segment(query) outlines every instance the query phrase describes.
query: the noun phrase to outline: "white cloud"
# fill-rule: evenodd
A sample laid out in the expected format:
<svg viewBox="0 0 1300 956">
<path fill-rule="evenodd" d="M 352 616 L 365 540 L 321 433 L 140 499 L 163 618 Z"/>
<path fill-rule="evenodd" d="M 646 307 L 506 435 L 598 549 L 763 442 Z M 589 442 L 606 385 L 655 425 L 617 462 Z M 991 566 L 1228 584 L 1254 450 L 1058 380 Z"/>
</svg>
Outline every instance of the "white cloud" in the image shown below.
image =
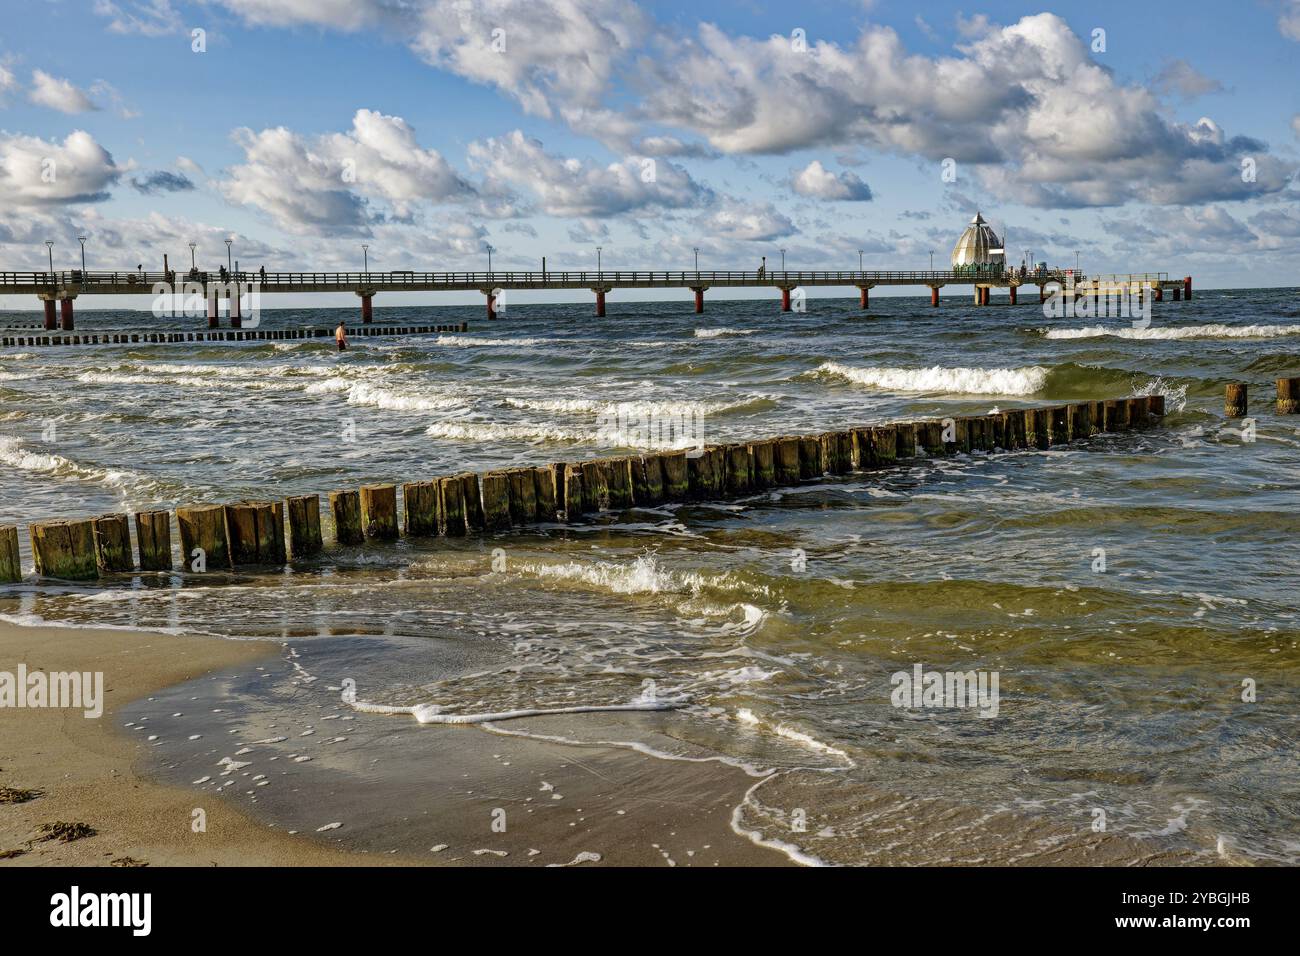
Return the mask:
<svg viewBox="0 0 1300 956">
<path fill-rule="evenodd" d="M 519 186 L 535 197 L 544 211 L 554 216 L 577 217 L 607 216 L 652 208 L 680 208 L 704 204 L 712 198 L 708 189 L 692 179 L 685 169 L 664 159 L 632 156 L 604 167 L 546 153 L 541 143 L 517 130 L 505 136 L 471 144 L 469 154 L 472 165 L 486 177 L 486 187 L 500 192 L 511 186 Z"/>
<path fill-rule="evenodd" d="M 10 203 L 26 206 L 47 206 L 67 203 L 100 201 L 107 198 L 107 191 L 129 167 L 116 165 L 111 155 L 85 131 L 74 131 L 60 144 L 35 137 L 0 132 L 0 191 Z"/>
<path fill-rule="evenodd" d="M 55 77 L 37 68 L 32 75 L 32 87 L 29 93 L 29 98 L 33 103 L 65 113 L 73 114 L 97 110 L 98 108 L 86 93 L 67 80 Z"/>
<path fill-rule="evenodd" d="M 812 198 L 828 200 L 853 200 L 868 201 L 873 197 L 869 186 L 856 174 L 850 171 L 845 171 L 837 175 L 826 169 L 819 160 L 813 160 L 802 170 L 794 174 L 791 181 L 791 187 L 795 193 Z"/>
<path fill-rule="evenodd" d="M 5 96 L 9 93 L 17 89 L 17 80 L 13 72 L 6 67 L 3 63 L 0 63 L 0 105 L 3 105 Z"/>
<path fill-rule="evenodd" d="M 179 31 L 183 25 L 180 15 L 172 8 L 170 0 L 124 0 L 120 3 L 112 0 L 95 0 L 94 12 L 98 15 L 109 19 L 108 29 L 113 33 L 149 36 L 161 36 Z"/>
<path fill-rule="evenodd" d="M 725 197 L 711 210 L 698 218 L 697 223 L 703 234 L 712 239 L 755 241 L 766 241 L 794 234 L 797 230 L 792 221 L 769 203 L 746 204 L 732 197 Z"/>
<path fill-rule="evenodd" d="M 282 127 L 255 132 L 244 127 L 235 131 L 234 140 L 245 152 L 245 163 L 232 167 L 218 187 L 230 201 L 259 208 L 284 228 L 300 233 L 323 228 L 359 232 L 387 219 L 410 221 L 422 204 L 473 199 L 475 191 L 437 151 L 419 147 L 413 130 L 403 119 L 364 109 L 356 111 L 351 131 L 308 138 Z"/>
<path fill-rule="evenodd" d="M 1297 138 L 1300 138 L 1300 114 L 1297 114 L 1292 117 L 1291 124 L 1293 130 Z"/>
<path fill-rule="evenodd" d="M 1290 39 L 1300 41 L 1300 0 L 1284 0 L 1284 5 L 1278 20 L 1278 26 L 1282 35 Z"/>
</svg>

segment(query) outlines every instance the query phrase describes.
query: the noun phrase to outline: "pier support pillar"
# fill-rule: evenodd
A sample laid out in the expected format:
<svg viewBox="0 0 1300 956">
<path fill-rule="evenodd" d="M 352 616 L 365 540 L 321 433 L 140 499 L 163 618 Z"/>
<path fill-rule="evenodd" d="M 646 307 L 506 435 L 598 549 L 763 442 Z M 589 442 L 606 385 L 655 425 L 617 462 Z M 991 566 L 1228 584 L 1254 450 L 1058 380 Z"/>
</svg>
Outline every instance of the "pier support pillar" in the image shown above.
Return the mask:
<svg viewBox="0 0 1300 956">
<path fill-rule="evenodd" d="M 1009 304 L 1013 305 L 1017 305 L 1017 293 L 1018 287 L 1014 284 L 1009 286 L 1008 293 L 1009 291 Z"/>
<path fill-rule="evenodd" d="M 1172 290 L 1173 294 L 1173 301 L 1177 302 L 1181 300 L 1182 295 L 1182 289 L 1179 285 L 1175 285 Z"/>
<path fill-rule="evenodd" d="M 866 311 L 869 307 L 869 286 L 859 286 L 860 298 L 859 306 L 861 310 Z"/>
<path fill-rule="evenodd" d="M 1046 286 L 1041 284 L 1038 286 L 1039 292 L 1039 299 L 1040 303 L 1045 303 L 1047 299 Z"/>
<path fill-rule="evenodd" d="M 373 320 L 373 310 L 372 303 L 374 292 L 358 292 L 361 302 L 362 324 L 371 324 Z"/>
<path fill-rule="evenodd" d="M 930 302 L 931 306 L 937 308 L 939 305 L 939 286 L 932 286 L 930 290 Z"/>
<path fill-rule="evenodd" d="M 44 311 L 44 322 L 43 326 L 45 331 L 51 331 L 56 330 L 58 326 L 57 322 L 55 301 L 52 299 L 43 299 Z"/>
<path fill-rule="evenodd" d="M 485 297 L 487 317 L 489 321 L 497 319 L 495 305 L 496 307 L 496 296 L 493 290 L 483 290 Z"/>
<path fill-rule="evenodd" d="M 1153 297 L 1153 302 L 1163 302 L 1163 287 L 1158 283 L 1152 287 Z"/>
<path fill-rule="evenodd" d="M 594 290 L 596 298 L 595 307 L 595 313 L 597 317 L 605 317 L 606 313 L 605 290 L 601 289 Z"/>
<path fill-rule="evenodd" d="M 219 327 L 219 313 L 218 300 L 214 289 L 206 297 L 206 312 L 208 328 L 215 329 Z"/>
<path fill-rule="evenodd" d="M 1192 276 L 1186 276 L 1183 281 L 1183 292 L 1184 298 L 1188 301 L 1192 300 Z"/>
<path fill-rule="evenodd" d="M 790 288 L 781 288 L 781 312 L 791 312 L 791 303 Z"/>
<path fill-rule="evenodd" d="M 242 327 L 242 320 L 240 298 L 238 291 L 228 297 L 228 309 L 231 328 L 237 329 Z"/>
<path fill-rule="evenodd" d="M 74 330 L 74 310 L 72 297 L 66 297 L 60 300 L 61 319 L 60 326 L 62 331 L 70 331 Z"/>
<path fill-rule="evenodd" d="M 702 314 L 704 311 L 704 297 L 705 287 L 693 287 L 694 297 L 694 310 L 695 314 Z"/>
</svg>

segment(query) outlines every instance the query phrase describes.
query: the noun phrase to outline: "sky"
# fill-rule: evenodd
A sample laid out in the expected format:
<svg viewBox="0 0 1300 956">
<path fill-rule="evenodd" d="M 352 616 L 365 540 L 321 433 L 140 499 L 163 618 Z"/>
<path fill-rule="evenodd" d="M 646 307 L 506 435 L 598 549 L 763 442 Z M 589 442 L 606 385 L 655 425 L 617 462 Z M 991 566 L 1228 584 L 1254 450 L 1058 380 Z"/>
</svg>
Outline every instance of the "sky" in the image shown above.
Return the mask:
<svg viewBox="0 0 1300 956">
<path fill-rule="evenodd" d="M 188 267 L 192 241 L 199 267 L 216 269 L 231 254 L 246 269 L 360 271 L 366 244 L 370 269 L 485 270 L 490 245 L 494 269 L 593 269 L 599 252 L 603 269 L 694 269 L 743 269 L 784 261 L 793 269 L 920 269 L 945 265 L 958 234 L 977 209 L 1005 237 L 1008 259 L 1081 267 L 1090 274 L 1158 271 L 1194 276 L 1198 287 L 1300 286 L 1300 0 L 1217 2 L 965 3 L 549 0 L 0 0 L 0 270 L 45 270 L 50 239 L 57 269 L 77 267 L 83 235 L 88 269 Z M 514 302 L 574 299 L 571 293 L 514 293 Z M 273 305 L 344 304 L 347 299 L 285 298 Z M 27 299 L 0 295 L 0 308 L 35 309 Z M 478 301 L 473 294 L 437 296 L 438 303 Z M 430 296 L 390 296 L 390 303 L 430 302 Z M 103 298 L 77 307 L 121 307 Z"/>
</svg>

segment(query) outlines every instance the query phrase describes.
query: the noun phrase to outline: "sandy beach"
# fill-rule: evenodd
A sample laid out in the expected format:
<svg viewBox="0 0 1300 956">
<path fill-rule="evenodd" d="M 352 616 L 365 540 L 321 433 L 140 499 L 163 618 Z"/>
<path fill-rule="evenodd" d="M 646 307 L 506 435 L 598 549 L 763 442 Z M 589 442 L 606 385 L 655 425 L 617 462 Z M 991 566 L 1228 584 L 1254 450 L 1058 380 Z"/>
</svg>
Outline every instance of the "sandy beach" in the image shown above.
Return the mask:
<svg viewBox="0 0 1300 956">
<path fill-rule="evenodd" d="M 662 762 L 612 747 L 572 748 L 456 727 L 442 734 L 385 717 L 368 717 L 379 736 L 410 735 L 429 749 L 403 768 L 403 784 L 436 794 L 431 812 L 440 844 L 415 848 L 406 825 L 391 827 L 392 849 L 375 850 L 385 836 L 371 829 L 360 839 L 353 829 L 306 836 L 255 818 L 230 799 L 155 781 L 145 770 L 150 742 L 123 729 L 120 710 L 174 707 L 161 692 L 213 675 L 213 688 L 253 667 L 272 668 L 282 651 L 279 644 L 115 630 L 4 626 L 0 627 L 0 669 L 14 672 L 21 661 L 29 671 L 103 671 L 105 702 L 103 716 L 88 720 L 79 709 L 29 709 L 0 711 L 0 787 L 40 794 L 28 800 L 0 804 L 0 852 L 10 853 L 0 865 L 152 866 L 289 865 L 593 865 L 781 865 L 789 862 L 783 854 L 756 846 L 729 830 L 730 813 L 755 780 L 728 766 Z M 335 799 L 361 813 L 372 793 L 304 775 L 292 792 L 290 812 L 312 813 L 319 801 Z M 95 834 L 67 842 L 43 838 L 42 824 L 85 823 Z M 534 804 L 535 776 L 567 800 L 563 808 Z M 529 823 L 493 833 L 490 813 L 499 806 Z M 206 814 L 206 832 L 192 832 L 191 813 L 200 805 Z"/>
</svg>

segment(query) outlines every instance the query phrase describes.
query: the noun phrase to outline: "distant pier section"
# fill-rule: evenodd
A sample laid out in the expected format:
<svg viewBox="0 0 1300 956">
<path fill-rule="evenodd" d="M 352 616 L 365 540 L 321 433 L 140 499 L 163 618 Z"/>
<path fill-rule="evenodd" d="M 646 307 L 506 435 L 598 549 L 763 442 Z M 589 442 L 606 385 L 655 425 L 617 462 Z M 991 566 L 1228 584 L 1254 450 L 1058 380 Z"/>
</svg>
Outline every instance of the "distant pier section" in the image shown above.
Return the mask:
<svg viewBox="0 0 1300 956">
<path fill-rule="evenodd" d="M 480 292 L 485 298 L 488 319 L 494 319 L 502 290 L 588 290 L 595 296 L 595 316 L 606 315 L 606 295 L 616 290 L 649 289 L 681 289 L 693 291 L 695 313 L 704 312 L 705 293 L 711 289 L 760 288 L 778 292 L 781 311 L 792 311 L 792 293 L 809 287 L 857 287 L 860 309 L 869 309 L 869 292 L 874 287 L 907 286 L 928 289 L 932 306 L 938 307 L 942 287 L 972 286 L 975 305 L 989 305 L 991 288 L 1007 289 L 1009 304 L 1017 305 L 1020 287 L 1037 287 L 1039 303 L 1057 289 L 1077 299 L 1127 295 L 1163 301 L 1167 292 L 1175 300 L 1192 298 L 1192 277 L 1173 279 L 1164 272 L 1088 276 L 1075 270 L 1039 268 L 1007 269 L 955 266 L 949 270 L 906 271 L 836 270 L 675 271 L 663 270 L 640 271 L 428 272 L 237 272 L 231 273 L 122 271 L 0 272 L 0 294 L 36 296 L 44 305 L 44 330 L 74 330 L 74 301 L 83 296 L 190 294 L 205 300 L 207 327 L 217 329 L 224 310 L 232 328 L 241 328 L 240 298 L 248 294 L 353 292 L 359 298 L 362 325 L 373 321 L 373 297 L 382 292 Z"/>
</svg>

